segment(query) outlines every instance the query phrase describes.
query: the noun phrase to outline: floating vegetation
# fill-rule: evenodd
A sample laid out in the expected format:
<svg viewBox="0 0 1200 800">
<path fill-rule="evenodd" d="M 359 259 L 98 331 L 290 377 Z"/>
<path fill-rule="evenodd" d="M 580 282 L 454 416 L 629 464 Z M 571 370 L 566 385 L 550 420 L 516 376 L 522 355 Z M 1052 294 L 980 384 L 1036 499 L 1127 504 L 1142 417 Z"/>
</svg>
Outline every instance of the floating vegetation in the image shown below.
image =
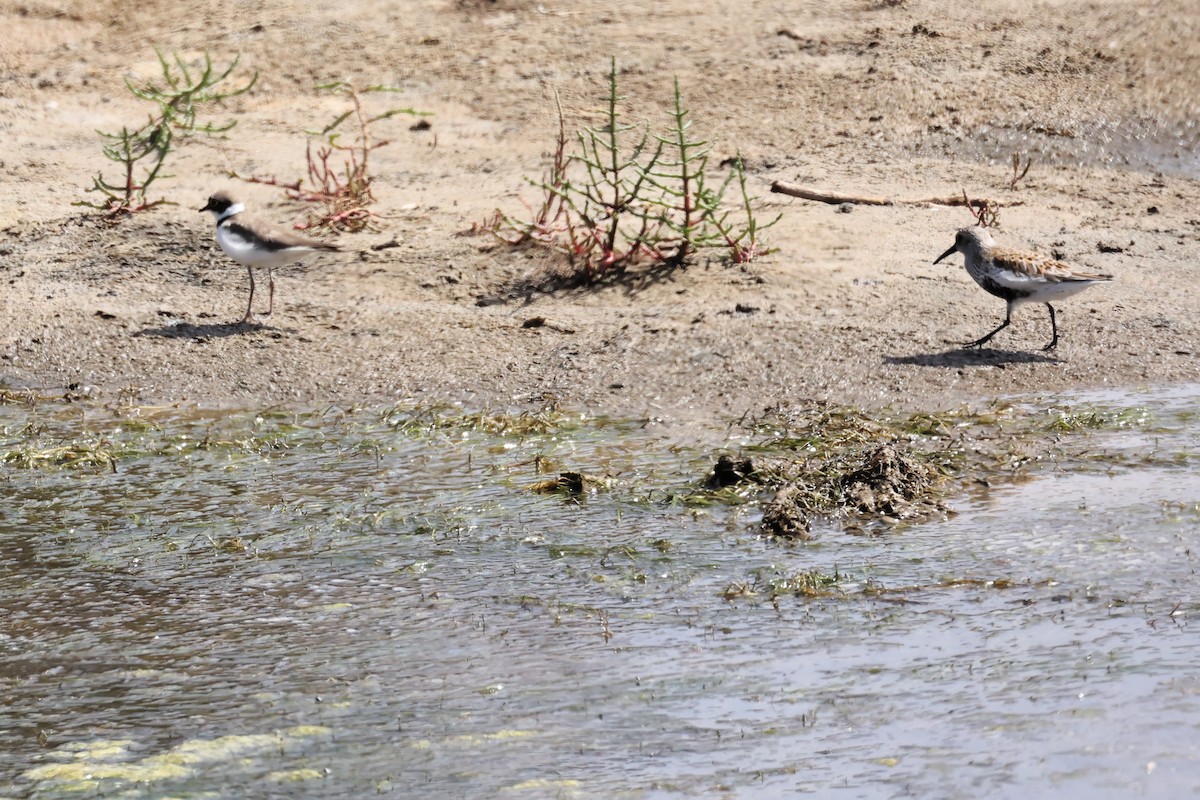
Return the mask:
<svg viewBox="0 0 1200 800">
<path fill-rule="evenodd" d="M 806 541 L 814 538 L 813 522 L 842 523 L 857 528 L 923 520 L 946 511 L 946 499 L 969 485 L 984 485 L 1018 478 L 1033 465 L 1065 460 L 1099 461 L 1110 467 L 1113 458 L 1126 458 L 1082 448 L 1072 453 L 1066 440 L 1046 438 L 1045 433 L 1074 434 L 1148 426 L 1153 418 L 1144 408 L 1033 409 L 1008 402 L 996 402 L 980 410 L 963 407 L 938 413 L 878 414 L 822 403 L 768 407 L 759 417 L 741 419 L 741 425 L 752 437 L 741 453 L 721 453 L 700 487 L 678 495 L 689 506 L 761 502 L 760 530 L 767 535 Z"/>
<path fill-rule="evenodd" d="M 540 409 L 512 413 L 490 411 L 468 412 L 453 406 L 435 406 L 419 409 L 401 406 L 395 406 L 382 413 L 382 420 L 394 429 L 416 435 L 433 431 L 456 431 L 497 436 L 522 438 L 548 435 L 576 428 L 586 417 L 570 417 L 557 409 L 556 405 L 548 405 Z"/>
<path fill-rule="evenodd" d="M 770 587 L 772 596 L 793 595 L 809 597 L 831 596 L 842 593 L 840 587 L 845 577 L 836 570 L 832 574 L 810 569 L 779 576 L 771 576 L 765 583 Z"/>
<path fill-rule="evenodd" d="M 866 444 L 894 434 L 888 425 L 869 416 L 864 411 L 823 403 L 814 403 L 801 406 L 776 406 L 766 409 L 760 417 L 742 422 L 751 433 L 764 437 L 760 442 L 748 449 L 752 451 L 769 452 L 788 450 L 823 454 L 855 444 Z"/>
<path fill-rule="evenodd" d="M 53 398 L 39 395 L 31 390 L 15 390 L 4 387 L 0 387 L 0 405 L 14 404 L 31 405 L 35 405 L 41 402 L 48 402 L 59 398 Z"/>
<path fill-rule="evenodd" d="M 1147 427 L 1153 423 L 1153 417 L 1148 409 L 1141 407 L 1113 409 L 1086 408 L 1077 410 L 1069 407 L 1048 409 L 1050 420 L 1044 424 L 1045 430 L 1060 433 L 1070 433 L 1088 430 L 1115 430 Z"/>
<path fill-rule="evenodd" d="M 780 488 L 775 495 L 764 507 L 761 524 L 763 530 L 770 535 L 805 540 L 812 538 L 810 518 L 815 509 L 812 499 L 815 492 L 805 493 L 800 483 L 789 483 Z"/>
<path fill-rule="evenodd" d="M 932 493 L 942 476 L 940 470 L 909 453 L 903 452 L 893 445 L 882 445 L 867 455 L 859 468 L 841 477 L 844 504 L 851 506 L 861 513 L 882 515 L 891 518 L 909 518 L 918 513 L 924 500 Z"/>
<path fill-rule="evenodd" d="M 251 757 L 302 745 L 307 742 L 327 740 L 332 734 L 331 729 L 315 725 L 301 725 L 267 734 L 233 734 L 211 739 L 193 739 L 181 742 L 165 752 L 136 760 L 131 754 L 132 740 L 106 740 L 90 743 L 70 743 L 48 754 L 56 761 L 27 769 L 22 776 L 43 788 L 82 794 L 92 794 L 115 783 L 160 784 L 188 779 L 204 771 Z"/>
<path fill-rule="evenodd" d="M 787 572 L 774 569 L 761 569 L 754 572 L 750 580 L 730 582 L 721 592 L 721 596 L 728 601 L 765 596 L 772 602 L 783 596 L 816 597 L 839 597 L 847 595 L 842 586 L 849 581 L 847 576 L 834 568 L 833 572 L 824 572 L 818 569 L 809 569 Z"/>
<path fill-rule="evenodd" d="M 941 489 L 945 471 L 945 460 L 939 452 L 917 453 L 902 443 L 882 444 L 870 450 L 837 453 L 825 459 L 807 459 L 795 462 L 791 470 L 780 474 L 774 495 L 764 506 L 762 528 L 767 534 L 804 539 L 811 538 L 811 519 L 816 516 L 831 517 L 852 515 L 886 521 L 924 519 L 941 508 Z"/>
<path fill-rule="evenodd" d="M 21 443 L 14 447 L 0 451 L 0 462 L 25 469 L 59 467 L 69 469 L 81 469 L 102 468 L 117 472 L 117 456 L 111 445 L 105 442 L 87 442 L 43 447 L 35 443 Z"/>
<path fill-rule="evenodd" d="M 1044 580 L 1036 583 L 1000 577 L 971 577 L 937 578 L 925 583 L 907 583 L 887 585 L 875 579 L 843 572 L 835 565 L 830 572 L 815 568 L 786 571 L 771 567 L 751 571 L 748 579 L 731 581 L 720 593 L 723 599 L 730 601 L 746 598 L 764 597 L 772 602 L 786 596 L 809 598 L 885 598 L 895 602 L 906 602 L 911 595 L 957 589 L 964 587 L 1002 591 L 1024 586 L 1036 585 L 1044 587 L 1054 586 L 1054 580 Z"/>
<path fill-rule="evenodd" d="M 947 441 L 953 432 L 976 422 L 963 416 L 873 417 L 862 411 L 815 402 L 806 406 L 770 407 L 758 418 L 741 420 L 744 427 L 760 440 L 748 444 L 743 455 L 721 454 L 704 482 L 704 489 L 687 494 L 688 503 L 699 506 L 706 497 L 709 502 L 763 500 L 760 528 L 769 535 L 805 540 L 813 538 L 812 521 L 818 517 L 828 520 L 851 517 L 890 521 L 924 519 L 942 508 L 944 479 L 951 474 L 959 452 Z"/>
</svg>

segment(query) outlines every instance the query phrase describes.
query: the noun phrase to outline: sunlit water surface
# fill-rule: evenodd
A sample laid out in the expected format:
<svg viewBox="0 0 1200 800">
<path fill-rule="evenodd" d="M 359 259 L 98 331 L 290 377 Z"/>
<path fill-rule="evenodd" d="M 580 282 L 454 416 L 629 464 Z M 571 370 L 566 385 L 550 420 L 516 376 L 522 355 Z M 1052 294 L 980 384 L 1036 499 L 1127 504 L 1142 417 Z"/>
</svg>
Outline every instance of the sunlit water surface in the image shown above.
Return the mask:
<svg viewBox="0 0 1200 800">
<path fill-rule="evenodd" d="M 1200 505 L 1192 413 L 1200 387 L 1091 398 L 1091 402 L 1148 408 L 1154 429 L 1086 433 L 1094 447 L 1142 466 L 1045 466 L 1023 483 L 995 483 L 955 502 L 952 517 L 871 536 L 828 529 L 812 544 L 785 544 L 755 535 L 756 507 L 690 507 L 669 498 L 697 484 L 731 433 L 721 429 L 700 440 L 655 423 L 587 420 L 554 434 L 517 436 L 422 428 L 392 414 L 158 414 L 132 424 L 98 413 L 67 420 L 14 406 L 0 407 L 6 440 L 41 424 L 46 441 L 90 431 L 119 450 L 116 468 L 0 468 L 0 797 L 776 798 L 809 794 L 824 797 L 1184 797 L 1200 791 L 1200 682 L 1195 541 Z M 542 468 L 608 476 L 612 487 L 577 500 L 527 491 Z M 839 577 L 830 596 L 769 598 L 766 578 L 813 570 Z"/>
</svg>

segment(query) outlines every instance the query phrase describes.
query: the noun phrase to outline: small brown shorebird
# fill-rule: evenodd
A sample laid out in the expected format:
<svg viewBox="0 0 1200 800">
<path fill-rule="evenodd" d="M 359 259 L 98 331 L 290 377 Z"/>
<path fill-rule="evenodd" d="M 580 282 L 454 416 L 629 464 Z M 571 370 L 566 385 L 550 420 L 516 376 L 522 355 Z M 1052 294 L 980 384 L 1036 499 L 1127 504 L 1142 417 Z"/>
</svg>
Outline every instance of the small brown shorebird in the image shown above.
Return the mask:
<svg viewBox="0 0 1200 800">
<path fill-rule="evenodd" d="M 996 328 L 977 340 L 967 343 L 965 347 L 981 347 L 1010 324 L 1013 309 L 1018 303 L 1043 302 L 1049 310 L 1052 327 L 1052 340 L 1043 350 L 1052 351 L 1059 342 L 1055 310 L 1050 301 L 1068 298 L 1097 283 L 1111 281 L 1111 275 L 1082 273 L 1061 262 L 1040 254 L 996 247 L 990 233 L 978 226 L 960 229 L 956 235 L 955 244 L 935 260 L 936 264 L 956 252 L 963 254 L 965 269 L 984 291 L 1007 301 L 1006 319 Z"/>
<path fill-rule="evenodd" d="M 210 211 L 216 219 L 216 240 L 226 255 L 247 268 L 250 282 L 250 293 L 246 312 L 240 324 L 254 322 L 253 303 L 255 289 L 254 268 L 267 268 L 269 283 L 269 305 L 264 317 L 268 317 L 273 313 L 274 283 L 273 270 L 298 261 L 308 254 L 317 251 L 339 251 L 336 245 L 308 238 L 252 217 L 246 213 L 244 204 L 226 192 L 220 191 L 210 196 L 205 206 L 198 211 Z"/>
</svg>

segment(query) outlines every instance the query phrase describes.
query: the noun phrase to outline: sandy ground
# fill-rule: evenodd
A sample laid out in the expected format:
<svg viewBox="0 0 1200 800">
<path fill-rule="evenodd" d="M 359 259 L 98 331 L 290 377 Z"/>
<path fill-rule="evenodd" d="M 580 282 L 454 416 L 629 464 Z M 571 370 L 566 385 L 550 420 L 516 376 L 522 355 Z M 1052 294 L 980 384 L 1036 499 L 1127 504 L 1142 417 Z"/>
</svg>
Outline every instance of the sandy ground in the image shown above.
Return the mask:
<svg viewBox="0 0 1200 800">
<path fill-rule="evenodd" d="M 510 407 L 554 401 L 599 412 L 721 419 L 776 403 L 812 399 L 873 406 L 946 407 L 968 400 L 1023 392 L 1200 380 L 1196 275 L 1200 244 L 1200 161 L 1194 120 L 1200 117 L 1200 13 L 1194 2 L 954 2 L 940 0 L 561 2 L 421 0 L 319 4 L 292 2 L 27 2 L 2 2 L 0 205 L 0 386 L 82 390 L 149 403 L 244 405 L 463 401 L 471 406 Z M 552 91 L 560 91 L 570 126 L 596 121 L 610 54 L 618 55 L 629 113 L 661 123 L 678 75 L 698 132 L 717 141 L 714 161 L 741 151 L 767 215 L 784 214 L 767 236 L 775 252 L 746 267 L 699 263 L 662 281 L 529 296 L 510 289 L 554 266 L 543 256 L 464 233 L 498 207 L 520 213 L 523 178 L 542 173 L 557 128 Z M 344 107 L 313 87 L 331 79 L 401 87 L 388 101 L 432 112 L 430 130 L 412 131 L 407 116 L 380 123 L 377 133 L 393 141 L 374 155 L 384 231 L 340 238 L 348 253 L 284 271 L 270 325 L 239 328 L 247 277 L 215 248 L 211 216 L 195 212 L 214 189 L 234 187 L 257 212 L 283 223 L 302 215 L 270 187 L 232 184 L 225 173 L 302 175 L 306 130 L 323 125 Z M 107 228 L 72 207 L 103 162 L 96 130 L 139 124 L 149 109 L 123 89 L 124 77 L 154 75 L 156 46 L 194 59 L 206 51 L 260 73 L 257 89 L 211 115 L 239 122 L 227 142 L 191 141 L 176 153 L 160 193 L 176 203 Z M 1004 244 L 1056 254 L 1082 269 L 1111 273 L 1117 280 L 1059 305 L 1063 341 L 1053 357 L 1040 352 L 1051 331 L 1044 307 L 1024 305 L 991 350 L 965 351 L 958 346 L 1000 323 L 1004 304 L 977 288 L 955 258 L 930 265 L 972 219 L 963 208 L 917 205 L 841 208 L 768 194 L 774 179 L 860 194 L 909 198 L 967 192 L 1004 201 L 997 238 Z M 1009 187 L 1011 153 L 1034 156 L 1034 167 L 1015 190 Z"/>
</svg>

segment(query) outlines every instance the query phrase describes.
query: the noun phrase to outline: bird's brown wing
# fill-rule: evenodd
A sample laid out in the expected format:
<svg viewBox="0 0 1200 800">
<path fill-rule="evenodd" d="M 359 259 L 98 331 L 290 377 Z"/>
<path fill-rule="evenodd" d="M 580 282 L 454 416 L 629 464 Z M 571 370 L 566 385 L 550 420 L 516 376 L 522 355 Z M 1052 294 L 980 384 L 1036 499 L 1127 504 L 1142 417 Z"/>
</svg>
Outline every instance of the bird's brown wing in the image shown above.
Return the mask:
<svg viewBox="0 0 1200 800">
<path fill-rule="evenodd" d="M 240 233 L 246 231 L 249 226 L 253 226 L 256 233 L 260 235 L 271 249 L 283 249 L 289 247 L 308 247 L 316 250 L 337 251 L 341 249 L 336 245 L 304 236 L 256 216 L 252 216 L 244 212 L 238 214 L 227 223 L 232 228 Z"/>
<path fill-rule="evenodd" d="M 1103 281 L 1112 280 L 1112 275 L 1080 272 L 1063 262 L 1040 254 L 999 248 L 993 248 L 991 255 L 994 262 L 998 267 L 1009 270 L 1021 278 L 1028 280 L 1038 280 L 1056 283 L 1074 281 Z"/>
</svg>

